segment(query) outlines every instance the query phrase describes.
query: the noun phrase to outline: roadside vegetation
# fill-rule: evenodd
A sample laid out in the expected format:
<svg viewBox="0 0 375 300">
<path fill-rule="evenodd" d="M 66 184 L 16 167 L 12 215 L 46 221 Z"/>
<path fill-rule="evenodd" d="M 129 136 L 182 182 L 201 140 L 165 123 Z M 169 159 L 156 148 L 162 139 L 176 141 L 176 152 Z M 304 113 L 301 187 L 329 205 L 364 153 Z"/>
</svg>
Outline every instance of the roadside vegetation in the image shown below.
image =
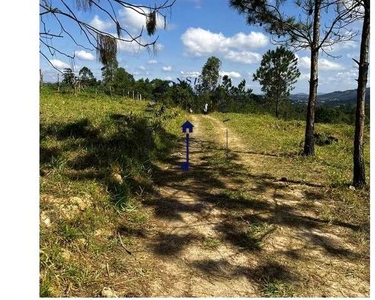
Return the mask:
<svg viewBox="0 0 375 300">
<path fill-rule="evenodd" d="M 103 95 L 81 95 L 63 94 L 47 88 L 42 88 L 40 102 L 40 210 L 41 214 L 40 231 L 40 296 L 101 295 L 101 290 L 95 290 L 114 272 L 119 273 L 126 268 L 127 262 L 117 258 L 126 246 L 134 242 L 131 238 L 120 236 L 126 232 L 136 232 L 142 227 L 147 225 L 148 216 L 139 210 L 140 200 L 146 192 L 151 192 L 153 188 L 152 168 L 154 163 L 167 157 L 175 145 L 181 125 L 185 119 L 184 114 L 179 109 L 162 107 L 162 105 L 144 101 L 135 101 L 122 98 L 113 98 Z M 107 264 L 116 260 L 117 267 L 109 270 Z M 138 278 L 141 274 L 127 274 L 133 278 Z M 136 268 L 133 272 L 142 272 Z"/>
</svg>

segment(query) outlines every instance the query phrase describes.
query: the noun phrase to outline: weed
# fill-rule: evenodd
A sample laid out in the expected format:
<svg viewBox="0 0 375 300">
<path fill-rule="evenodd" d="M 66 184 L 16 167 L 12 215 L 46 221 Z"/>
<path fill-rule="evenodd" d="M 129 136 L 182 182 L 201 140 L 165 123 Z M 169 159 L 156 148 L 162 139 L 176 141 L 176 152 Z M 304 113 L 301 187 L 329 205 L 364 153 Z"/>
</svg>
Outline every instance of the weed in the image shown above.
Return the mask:
<svg viewBox="0 0 375 300">
<path fill-rule="evenodd" d="M 46 279 L 45 280 L 41 280 L 40 285 L 40 297 L 53 297 L 52 293 L 51 292 L 51 288 L 50 281 Z"/>
<path fill-rule="evenodd" d="M 68 241 L 70 241 L 78 238 L 81 237 L 81 233 L 78 229 L 71 226 L 69 224 L 63 223 L 60 227 L 60 233 L 63 238 Z"/>
<path fill-rule="evenodd" d="M 280 280 L 274 280 L 272 281 L 263 283 L 261 287 L 261 291 L 264 297 L 293 297 L 294 295 L 293 287 L 290 285 Z"/>
<path fill-rule="evenodd" d="M 203 241 L 203 248 L 211 250 L 217 249 L 221 243 L 219 239 L 215 238 L 205 237 Z"/>
</svg>

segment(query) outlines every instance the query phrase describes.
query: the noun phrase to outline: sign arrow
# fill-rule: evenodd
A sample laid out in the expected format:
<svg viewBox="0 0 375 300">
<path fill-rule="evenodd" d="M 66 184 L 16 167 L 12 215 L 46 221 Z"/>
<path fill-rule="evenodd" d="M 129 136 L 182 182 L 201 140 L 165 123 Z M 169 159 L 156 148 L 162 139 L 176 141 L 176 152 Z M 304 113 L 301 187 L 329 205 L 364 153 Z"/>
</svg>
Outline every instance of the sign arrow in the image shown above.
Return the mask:
<svg viewBox="0 0 375 300">
<path fill-rule="evenodd" d="M 181 163 L 181 166 L 182 170 L 187 171 L 189 170 L 189 132 L 193 132 L 193 128 L 194 126 L 188 121 L 186 121 L 182 126 L 182 132 L 186 133 L 186 162 Z"/>
<path fill-rule="evenodd" d="M 182 132 L 185 133 L 186 133 L 186 132 L 188 129 L 191 134 L 193 131 L 193 129 L 194 125 L 193 125 L 188 121 L 186 121 L 182 126 Z"/>
</svg>

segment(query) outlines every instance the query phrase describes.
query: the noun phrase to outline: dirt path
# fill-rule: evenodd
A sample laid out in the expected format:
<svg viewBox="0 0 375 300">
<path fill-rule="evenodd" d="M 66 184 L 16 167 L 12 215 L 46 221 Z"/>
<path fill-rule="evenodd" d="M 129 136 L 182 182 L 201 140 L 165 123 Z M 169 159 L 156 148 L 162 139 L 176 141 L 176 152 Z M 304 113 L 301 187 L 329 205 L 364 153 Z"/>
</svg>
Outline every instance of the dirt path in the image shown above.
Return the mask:
<svg viewBox="0 0 375 300">
<path fill-rule="evenodd" d="M 334 297 L 341 296 L 364 297 L 369 295 L 368 261 L 357 253 L 356 245 L 347 237 L 356 227 L 346 223 L 330 224 L 319 217 L 318 210 L 329 202 L 311 200 L 311 195 L 318 195 L 319 188 L 285 182 L 263 174 L 259 168 L 259 157 L 246 152 L 240 138 L 233 132 L 229 133 L 230 162 L 225 162 L 225 123 L 210 116 L 192 116 L 191 122 L 195 125 L 194 132 L 191 136 L 190 151 L 191 168 L 189 172 L 181 171 L 178 164 L 184 160 L 184 143 L 171 159 L 157 170 L 155 176 L 158 186 L 155 198 L 144 201 L 150 211 L 152 227 L 143 250 L 150 262 L 146 267 L 150 275 L 147 297 L 260 297 L 265 296 Z"/>
</svg>

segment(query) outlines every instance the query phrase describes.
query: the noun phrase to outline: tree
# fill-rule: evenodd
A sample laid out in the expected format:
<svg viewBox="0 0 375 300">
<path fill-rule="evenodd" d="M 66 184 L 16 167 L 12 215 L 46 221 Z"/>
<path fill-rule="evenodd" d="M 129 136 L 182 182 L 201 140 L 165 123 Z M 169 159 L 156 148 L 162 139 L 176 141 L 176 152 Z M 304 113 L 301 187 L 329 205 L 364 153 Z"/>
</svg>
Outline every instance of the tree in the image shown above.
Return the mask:
<svg viewBox="0 0 375 300">
<path fill-rule="evenodd" d="M 230 91 L 232 87 L 232 83 L 231 79 L 228 75 L 224 75 L 222 79 L 222 86 L 225 91 L 229 96 L 230 92 Z"/>
<path fill-rule="evenodd" d="M 364 10 L 361 41 L 360 52 L 360 61 L 358 62 L 359 69 L 358 78 L 357 97 L 356 118 L 355 125 L 354 146 L 353 159 L 354 163 L 353 174 L 353 185 L 358 188 L 363 187 L 366 183 L 364 158 L 363 149 L 364 121 L 365 123 L 365 106 L 366 90 L 369 62 L 369 51 L 370 29 L 370 0 L 363 0 L 361 1 L 355 1 L 361 4 Z"/>
<path fill-rule="evenodd" d="M 212 56 L 208 58 L 208 59 L 204 66 L 203 66 L 201 75 L 200 76 L 201 86 L 201 90 L 205 93 L 212 91 L 216 88 L 219 78 L 219 73 L 221 66 L 221 61 L 216 57 Z"/>
<path fill-rule="evenodd" d="M 109 0 L 105 1 L 95 0 L 75 0 L 68 4 L 66 0 L 57 1 L 47 0 L 40 0 L 40 43 L 41 47 L 40 54 L 52 64 L 49 57 L 53 56 L 57 53 L 74 60 L 74 56 L 66 52 L 61 48 L 57 47 L 53 40 L 61 38 L 68 38 L 79 48 L 87 50 L 96 50 L 100 61 L 105 65 L 116 59 L 117 49 L 118 42 L 125 43 L 135 43 L 140 47 L 155 47 L 158 36 L 153 41 L 147 42 L 143 39 L 143 27 L 138 34 L 134 34 L 121 24 L 116 12 L 122 9 L 129 9 L 144 17 L 147 34 L 150 36 L 154 34 L 161 21 L 166 28 L 166 17 L 165 12 L 172 7 L 176 0 L 161 0 L 153 6 L 140 5 L 121 0 Z M 107 16 L 110 23 L 115 29 L 116 33 L 104 29 L 99 26 L 87 21 L 86 13 L 92 13 L 102 12 Z M 82 45 L 78 40 L 79 35 L 84 36 L 86 43 Z"/>
<path fill-rule="evenodd" d="M 93 74 L 90 69 L 85 66 L 84 67 L 80 69 L 79 74 L 80 77 L 79 78 L 82 84 L 86 86 L 91 86 L 95 85 L 96 81 L 96 80 Z"/>
<path fill-rule="evenodd" d="M 230 5 L 240 13 L 246 15 L 248 24 L 256 24 L 263 25 L 266 31 L 273 35 L 273 42 L 293 47 L 295 50 L 304 49 L 310 49 L 311 54 L 309 96 L 306 120 L 306 124 L 304 150 L 305 155 L 315 155 L 314 142 L 314 129 L 315 107 L 317 95 L 318 79 L 318 66 L 319 50 L 331 56 L 326 50 L 330 48 L 334 44 L 350 40 L 358 33 L 347 29 L 347 26 L 356 20 L 352 15 L 352 8 L 348 10 L 344 0 L 294 0 L 295 8 L 294 15 L 285 15 L 289 8 L 283 9 L 283 5 L 289 1 L 282 0 L 278 1 L 268 0 L 230 0 Z M 321 27 L 321 12 L 325 13 L 327 21 Z"/>
<path fill-rule="evenodd" d="M 113 86 L 116 92 L 120 94 L 122 94 L 124 89 L 125 90 L 130 91 L 130 90 L 134 85 L 135 80 L 134 79 L 133 75 L 132 75 L 127 72 L 126 72 L 124 68 L 121 67 L 116 69 L 113 80 Z"/>
<path fill-rule="evenodd" d="M 116 59 L 114 59 L 109 61 L 108 61 L 106 65 L 105 65 L 101 68 L 102 74 L 102 81 L 103 85 L 110 89 L 109 90 L 110 94 L 112 94 L 112 88 L 114 84 L 114 80 L 116 72 L 118 67 L 118 63 Z"/>
<path fill-rule="evenodd" d="M 267 99 L 275 104 L 275 114 L 278 119 L 280 112 L 280 105 L 288 99 L 290 92 L 294 89 L 294 85 L 300 75 L 297 65 L 298 60 L 292 52 L 283 47 L 279 47 L 274 50 L 269 50 L 264 54 L 261 62 L 261 66 L 257 69 L 255 74 L 253 74 L 253 81 L 259 81 L 262 91 L 264 92 Z"/>
<path fill-rule="evenodd" d="M 63 72 L 63 78 L 62 83 L 69 86 L 73 87 L 75 82 L 75 75 L 72 70 L 71 68 L 65 68 Z"/>
</svg>

